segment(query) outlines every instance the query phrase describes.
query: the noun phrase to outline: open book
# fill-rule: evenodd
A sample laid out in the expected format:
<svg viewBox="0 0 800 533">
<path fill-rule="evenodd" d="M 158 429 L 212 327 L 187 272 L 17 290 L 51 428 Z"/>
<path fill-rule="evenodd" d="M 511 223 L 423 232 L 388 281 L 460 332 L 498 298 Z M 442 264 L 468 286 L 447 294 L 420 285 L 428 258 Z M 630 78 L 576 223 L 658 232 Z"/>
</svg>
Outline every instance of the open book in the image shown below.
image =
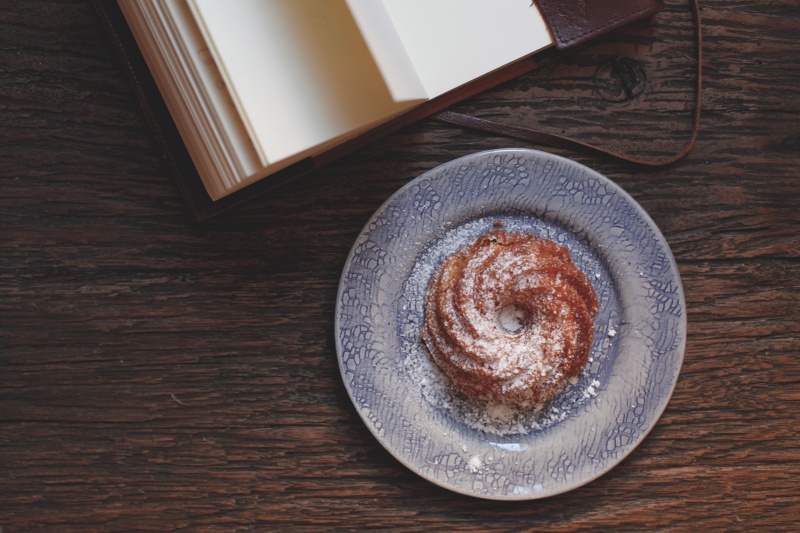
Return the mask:
<svg viewBox="0 0 800 533">
<path fill-rule="evenodd" d="M 93 0 L 131 79 L 132 85 L 195 220 L 207 219 L 251 197 L 304 174 L 401 127 L 442 110 L 452 104 L 542 65 L 566 50 L 651 15 L 663 8 L 662 0 L 440 0 Z"/>
<path fill-rule="evenodd" d="M 537 8 L 528 0 L 234 0 L 118 0 L 124 14 L 210 197 L 215 200 L 307 157 L 330 148 L 420 104 L 550 45 L 553 41 Z"/>
</svg>

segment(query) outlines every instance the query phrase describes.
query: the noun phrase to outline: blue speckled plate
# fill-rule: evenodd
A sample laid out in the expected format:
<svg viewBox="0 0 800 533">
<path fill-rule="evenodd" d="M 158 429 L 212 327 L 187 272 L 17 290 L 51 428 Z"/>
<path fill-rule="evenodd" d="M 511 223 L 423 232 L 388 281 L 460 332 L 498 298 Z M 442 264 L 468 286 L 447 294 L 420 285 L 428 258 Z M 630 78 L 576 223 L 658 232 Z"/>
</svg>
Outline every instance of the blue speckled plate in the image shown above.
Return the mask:
<svg viewBox="0 0 800 533">
<path fill-rule="evenodd" d="M 569 160 L 539 151 L 510 149 L 477 153 L 437 167 L 407 184 L 378 209 L 355 242 L 340 280 L 335 322 L 337 350 L 344 384 L 360 416 L 381 444 L 401 462 L 427 480 L 457 492 L 487 499 L 517 500 L 547 497 L 579 487 L 612 469 L 646 437 L 666 407 L 680 371 L 686 336 L 685 304 L 679 273 L 667 244 L 652 220 L 626 192 L 598 173 Z M 423 302 L 428 282 L 442 260 L 475 237 L 491 229 L 498 220 L 506 229 L 529 231 L 562 243 L 595 287 L 602 309 L 595 319 L 595 336 L 589 365 L 554 401 L 537 410 L 513 411 L 475 403 L 455 395 L 420 343 L 419 334 L 424 318 Z"/>
</svg>

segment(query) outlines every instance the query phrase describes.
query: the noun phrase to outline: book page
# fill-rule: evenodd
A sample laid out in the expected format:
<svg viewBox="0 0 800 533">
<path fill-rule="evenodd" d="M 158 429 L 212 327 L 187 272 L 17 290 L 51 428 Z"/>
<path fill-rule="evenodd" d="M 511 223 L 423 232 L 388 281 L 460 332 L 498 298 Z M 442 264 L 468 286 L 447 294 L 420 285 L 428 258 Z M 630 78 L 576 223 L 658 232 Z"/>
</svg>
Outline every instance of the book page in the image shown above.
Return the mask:
<svg viewBox="0 0 800 533">
<path fill-rule="evenodd" d="M 350 135 L 413 106 L 415 102 L 395 102 L 344 0 L 239 0 L 234 4 L 217 0 L 190 0 L 189 3 L 264 165 L 290 158 L 328 141 Z"/>
<path fill-rule="evenodd" d="M 430 99 L 552 44 L 552 39 L 537 7 L 529 0 L 375 0 L 383 4 Z"/>
<path fill-rule="evenodd" d="M 184 141 L 186 147 L 209 194 L 214 197 L 236 182 L 240 174 L 233 161 L 231 156 L 218 141 L 224 136 L 215 124 L 214 114 L 195 90 L 196 83 L 180 48 L 176 46 L 176 35 L 172 33 L 172 26 L 163 0 L 159 1 L 145 0 L 138 1 L 126 0 L 119 3 L 164 100 Z"/>
<path fill-rule="evenodd" d="M 382 74 L 394 100 L 399 101 L 421 99 L 427 99 L 427 94 L 404 47 L 403 43 L 383 2 L 374 0 L 345 0 Z"/>
<path fill-rule="evenodd" d="M 237 179 L 225 183 L 226 188 L 234 188 L 242 176 L 248 176 L 260 171 L 262 167 L 247 132 L 208 47 L 198 28 L 185 0 L 160 0 L 156 3 L 167 16 L 170 28 L 176 35 L 172 45 L 183 59 L 182 68 L 186 71 L 193 92 L 199 96 L 202 106 L 218 132 L 217 136 L 209 145 L 222 144 L 236 170 Z"/>
</svg>

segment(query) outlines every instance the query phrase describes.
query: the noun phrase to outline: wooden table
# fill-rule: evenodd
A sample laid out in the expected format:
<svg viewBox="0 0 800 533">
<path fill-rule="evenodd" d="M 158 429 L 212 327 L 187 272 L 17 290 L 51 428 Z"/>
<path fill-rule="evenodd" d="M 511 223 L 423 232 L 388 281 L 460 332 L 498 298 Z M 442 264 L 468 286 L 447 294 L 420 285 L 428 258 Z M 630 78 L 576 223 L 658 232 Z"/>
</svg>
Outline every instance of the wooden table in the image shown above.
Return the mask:
<svg viewBox="0 0 800 533">
<path fill-rule="evenodd" d="M 800 386 L 800 179 L 800 14 L 795 1 L 757 2 L 709 0 L 701 3 L 705 26 L 704 117 L 697 146 L 687 159 L 670 168 L 647 172 L 594 156 L 558 149 L 549 150 L 593 167 L 625 188 L 650 214 L 667 239 L 679 265 L 688 305 L 688 340 L 682 372 L 667 410 L 648 438 L 616 468 L 585 487 L 545 500 L 512 503 L 478 500 L 441 489 L 407 470 L 373 439 L 349 401 L 337 367 L 333 322 L 338 280 L 352 243 L 374 210 L 399 187 L 426 170 L 457 157 L 490 148 L 534 146 L 425 119 L 315 173 L 204 224 L 191 223 L 110 42 L 88 0 L 4 1 L 0 12 L 0 531 L 209 531 L 373 529 L 444 531 L 735 531 L 791 531 L 800 524 L 800 447 L 798 437 Z M 691 15 L 684 2 L 671 2 L 657 18 L 456 106 L 459 111 L 572 136 L 622 151 L 653 158 L 677 151 L 689 134 L 694 66 Z M 599 96 L 594 76 L 599 64 L 611 58 L 631 58 L 644 68 L 648 81 L 641 94 L 618 102 Z"/>
</svg>

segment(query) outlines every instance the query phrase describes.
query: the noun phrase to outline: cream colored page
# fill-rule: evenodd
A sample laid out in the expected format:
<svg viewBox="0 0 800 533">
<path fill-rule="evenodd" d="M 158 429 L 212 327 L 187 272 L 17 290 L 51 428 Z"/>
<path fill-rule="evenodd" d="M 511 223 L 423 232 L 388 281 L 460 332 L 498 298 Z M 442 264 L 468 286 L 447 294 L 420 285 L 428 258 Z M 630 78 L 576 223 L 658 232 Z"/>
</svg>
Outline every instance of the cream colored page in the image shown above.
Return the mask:
<svg viewBox="0 0 800 533">
<path fill-rule="evenodd" d="M 234 183 L 226 183 L 227 187 L 232 188 L 241 180 L 254 174 L 263 171 L 263 167 L 253 147 L 252 143 L 208 47 L 185 0 L 160 0 L 170 17 L 173 29 L 181 37 L 175 41 L 190 71 L 194 91 L 200 95 L 207 113 L 213 122 L 218 135 L 217 141 L 223 145 L 237 171 L 237 178 Z"/>
<path fill-rule="evenodd" d="M 429 97 L 432 98 L 552 44 L 552 39 L 537 8 L 530 0 L 375 0 L 383 3 Z"/>
<path fill-rule="evenodd" d="M 391 19 L 383 3 L 375 0 L 346 0 L 349 8 L 393 97 L 395 101 L 418 100 L 427 99 L 427 94 L 420 80 Z"/>
<path fill-rule="evenodd" d="M 234 3 L 215 0 L 190 0 L 189 4 L 210 47 L 257 150 L 267 164 L 283 160 L 395 114 L 411 104 L 394 102 L 344 0 L 238 0 Z"/>
<path fill-rule="evenodd" d="M 172 49 L 155 2 L 144 2 L 125 1 L 120 4 L 145 58 L 179 130 L 193 161 L 204 184 L 213 197 L 221 191 L 218 176 L 226 172 L 226 168 L 218 166 L 219 160 L 214 149 L 210 149 L 204 146 L 204 139 L 208 138 L 209 128 L 202 116 L 202 112 L 197 108 L 191 92 L 187 90 L 188 85 L 181 76 L 173 77 L 173 74 L 183 74 L 180 63 L 175 56 L 167 51 Z"/>
</svg>

